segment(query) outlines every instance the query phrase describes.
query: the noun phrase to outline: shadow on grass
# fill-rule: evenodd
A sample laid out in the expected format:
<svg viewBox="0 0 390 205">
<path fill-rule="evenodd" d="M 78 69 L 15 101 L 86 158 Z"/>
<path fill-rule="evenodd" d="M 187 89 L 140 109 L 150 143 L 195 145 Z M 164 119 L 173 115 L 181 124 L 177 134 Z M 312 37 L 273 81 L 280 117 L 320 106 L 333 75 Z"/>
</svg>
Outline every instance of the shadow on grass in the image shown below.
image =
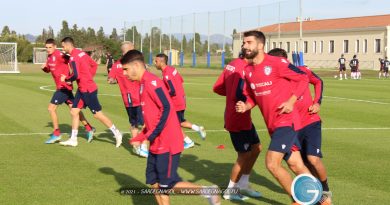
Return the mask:
<svg viewBox="0 0 390 205">
<path fill-rule="evenodd" d="M 123 188 L 126 189 L 135 189 L 133 190 L 144 188 L 148 188 L 145 184 L 130 176 L 124 173 L 121 173 L 116 171 L 112 168 L 108 167 L 103 167 L 99 169 L 100 172 L 104 174 L 113 176 L 117 182 L 120 187 L 119 189 L 113 191 L 118 192 L 118 194 L 121 194 L 120 190 Z M 138 204 L 144 205 L 157 204 L 153 195 L 140 195 L 134 194 L 132 195 L 122 195 L 125 197 L 129 197 L 133 200 L 131 204 L 139 205 Z M 113 204 L 115 204 L 114 201 Z"/>
<path fill-rule="evenodd" d="M 180 164 L 180 168 L 181 168 L 194 175 L 194 179 L 188 179 L 189 182 L 196 182 L 200 180 L 206 180 L 223 188 L 227 187 L 227 183 L 229 179 L 233 163 L 217 163 L 213 161 L 205 159 L 199 159 L 197 156 L 188 154 L 183 154 L 181 158 Z M 272 191 L 279 193 L 285 193 L 283 189 L 276 184 L 265 177 L 260 175 L 253 171 L 251 174 L 250 179 L 251 183 L 257 184 Z M 252 204 L 253 200 L 258 201 L 254 204 L 258 204 L 260 202 L 276 205 L 283 205 L 283 203 L 264 197 L 262 197 L 257 199 L 253 198 L 247 201 L 241 202 L 232 201 L 232 203 L 243 204 Z"/>
</svg>

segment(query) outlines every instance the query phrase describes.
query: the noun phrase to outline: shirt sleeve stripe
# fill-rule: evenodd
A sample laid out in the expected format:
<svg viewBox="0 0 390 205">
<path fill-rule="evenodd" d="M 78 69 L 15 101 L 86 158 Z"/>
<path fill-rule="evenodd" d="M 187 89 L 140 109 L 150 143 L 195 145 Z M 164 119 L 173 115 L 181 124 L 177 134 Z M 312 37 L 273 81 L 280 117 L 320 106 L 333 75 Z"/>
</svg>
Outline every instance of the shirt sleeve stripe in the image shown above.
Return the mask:
<svg viewBox="0 0 390 205">
<path fill-rule="evenodd" d="M 176 96 L 176 92 L 172 82 L 171 80 L 168 80 L 168 84 L 170 88 L 170 93 L 169 91 L 170 96 Z"/>
<path fill-rule="evenodd" d="M 323 80 L 317 75 L 313 72 L 311 70 L 312 75 L 315 76 L 319 81 L 320 79 L 321 84 L 321 88 L 320 97 L 317 103 L 321 104 L 322 103 L 323 91 Z"/>
<path fill-rule="evenodd" d="M 162 114 L 158 123 L 156 127 L 152 132 L 152 133 L 148 138 L 148 140 L 152 143 L 157 136 L 161 133 L 167 121 L 170 111 L 170 105 L 168 100 L 161 87 L 159 89 L 158 87 L 155 91 L 158 97 L 162 104 L 162 110 L 163 108 Z"/>
</svg>

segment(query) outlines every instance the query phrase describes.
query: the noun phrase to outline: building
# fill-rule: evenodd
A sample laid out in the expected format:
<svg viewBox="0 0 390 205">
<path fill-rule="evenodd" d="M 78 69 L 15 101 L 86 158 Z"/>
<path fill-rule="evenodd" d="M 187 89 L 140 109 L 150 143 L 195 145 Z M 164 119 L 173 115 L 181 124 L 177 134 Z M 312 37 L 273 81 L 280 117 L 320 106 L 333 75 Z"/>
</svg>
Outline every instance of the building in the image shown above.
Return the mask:
<svg viewBox="0 0 390 205">
<path fill-rule="evenodd" d="M 348 61 L 356 54 L 360 62 L 360 68 L 365 69 L 379 69 L 379 63 L 378 58 L 390 57 L 390 15 L 384 15 L 357 17 L 317 20 L 308 19 L 303 21 L 302 28 L 303 32 L 302 45 L 302 50 L 304 54 L 304 63 L 310 67 L 317 68 L 333 68 L 338 66 L 337 60 L 342 53 Z M 277 47 L 285 49 L 289 54 L 289 58 L 291 58 L 292 51 L 296 51 L 300 50 L 299 46 L 300 40 L 299 36 L 300 30 L 300 22 L 291 22 L 266 26 L 256 29 L 263 32 L 266 37 L 266 51 Z M 242 42 L 240 34 L 234 34 L 233 51 L 234 56 L 238 56 Z"/>
</svg>

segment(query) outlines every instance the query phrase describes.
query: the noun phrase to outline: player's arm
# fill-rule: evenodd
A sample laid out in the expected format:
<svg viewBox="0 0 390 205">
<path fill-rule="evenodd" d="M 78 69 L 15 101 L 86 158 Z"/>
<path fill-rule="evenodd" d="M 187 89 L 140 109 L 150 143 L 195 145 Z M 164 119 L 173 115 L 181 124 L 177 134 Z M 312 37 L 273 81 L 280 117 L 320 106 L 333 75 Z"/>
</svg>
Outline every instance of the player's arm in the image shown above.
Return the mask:
<svg viewBox="0 0 390 205">
<path fill-rule="evenodd" d="M 153 143 L 153 142 L 157 136 L 159 136 L 165 126 L 166 122 L 167 122 L 171 107 L 169 103 L 168 99 L 164 92 L 162 87 L 159 87 L 154 90 L 150 91 L 151 92 L 155 92 L 151 94 L 152 98 L 157 105 L 160 109 L 160 113 L 158 114 L 160 117 L 157 124 L 150 128 L 145 134 L 146 138 L 151 142 L 149 143 Z"/>
<path fill-rule="evenodd" d="M 47 64 L 47 62 L 44 64 L 42 64 L 41 68 L 43 72 L 48 73 L 50 72 L 50 70 Z"/>
<path fill-rule="evenodd" d="M 256 106 L 254 98 L 255 99 L 253 92 L 253 90 L 251 90 L 249 86 L 245 86 L 249 83 L 247 81 L 243 81 L 245 82 L 244 85 L 243 94 L 246 98 L 246 101 L 238 101 L 235 106 L 236 112 L 241 113 L 243 113 L 247 111 L 252 109 L 252 108 Z"/>
<path fill-rule="evenodd" d="M 308 73 L 309 83 L 313 85 L 315 93 L 313 103 L 309 108 L 309 112 L 312 114 L 317 113 L 320 111 L 320 106 L 322 101 L 323 89 L 323 80 L 317 75 L 314 72 L 310 71 Z"/>
<path fill-rule="evenodd" d="M 70 66 L 73 72 L 72 73 L 72 74 L 65 78 L 65 81 L 68 82 L 72 82 L 78 79 L 78 74 L 79 74 L 78 70 L 80 66 L 79 61 L 72 60 L 71 62 L 70 60 Z"/>
<path fill-rule="evenodd" d="M 133 137 L 129 140 L 129 144 L 130 144 L 134 146 L 139 146 L 143 141 L 147 140 L 146 133 L 147 133 L 147 129 L 145 126 L 143 129 L 137 136 Z"/>
<path fill-rule="evenodd" d="M 224 77 L 225 79 L 225 71 L 223 71 L 220 75 L 217 80 L 213 86 L 213 92 L 217 93 L 217 94 L 222 96 L 226 96 L 225 82 Z"/>
<path fill-rule="evenodd" d="M 278 107 L 280 110 L 279 114 L 288 113 L 292 112 L 293 110 L 294 105 L 298 97 L 303 95 L 306 89 L 308 89 L 308 83 L 309 81 L 307 76 L 306 73 L 301 70 L 292 64 L 288 62 L 284 59 L 282 59 L 282 61 L 280 65 L 280 69 L 278 74 L 282 77 L 287 79 L 291 81 L 295 81 L 298 85 L 294 88 L 292 88 L 292 94 L 290 98 L 285 102 L 283 103 Z"/>
<path fill-rule="evenodd" d="M 87 56 L 89 67 L 90 65 L 90 71 L 93 77 L 95 76 L 97 71 L 98 65 L 89 55 L 85 55 L 86 58 Z"/>
<path fill-rule="evenodd" d="M 117 76 L 117 72 L 116 68 L 117 64 L 115 62 L 114 64 L 108 75 L 107 82 L 107 83 L 111 84 L 115 84 L 116 82 Z M 120 70 L 122 70 L 121 68 Z"/>
<path fill-rule="evenodd" d="M 168 74 L 164 76 L 163 77 L 163 81 L 165 85 L 168 90 L 170 96 L 173 97 L 171 96 L 176 96 L 176 91 L 172 81 L 173 77 L 173 75 Z"/>
</svg>

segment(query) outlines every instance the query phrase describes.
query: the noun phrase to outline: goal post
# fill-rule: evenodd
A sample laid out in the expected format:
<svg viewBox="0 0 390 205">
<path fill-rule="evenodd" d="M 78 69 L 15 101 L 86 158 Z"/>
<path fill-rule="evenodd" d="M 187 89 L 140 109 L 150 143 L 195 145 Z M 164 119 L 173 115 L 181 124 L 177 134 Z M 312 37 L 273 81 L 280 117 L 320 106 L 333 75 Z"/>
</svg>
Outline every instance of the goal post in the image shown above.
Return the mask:
<svg viewBox="0 0 390 205">
<path fill-rule="evenodd" d="M 5 42 L 0 42 L 0 73 L 20 73 L 17 62 L 17 43 Z"/>
</svg>

